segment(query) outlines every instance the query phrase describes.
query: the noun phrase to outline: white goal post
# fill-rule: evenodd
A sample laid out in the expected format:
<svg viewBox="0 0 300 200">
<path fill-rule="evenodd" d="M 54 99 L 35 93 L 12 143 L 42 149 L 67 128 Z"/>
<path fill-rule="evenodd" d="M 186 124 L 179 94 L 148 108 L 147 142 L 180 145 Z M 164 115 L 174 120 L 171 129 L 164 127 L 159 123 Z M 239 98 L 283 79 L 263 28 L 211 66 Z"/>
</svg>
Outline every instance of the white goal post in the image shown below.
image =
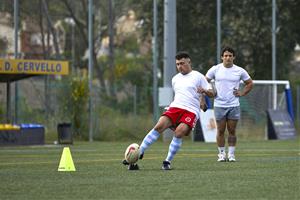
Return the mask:
<svg viewBox="0 0 300 200">
<path fill-rule="evenodd" d="M 277 85 L 285 85 L 285 89 L 289 90 L 290 88 L 290 86 L 289 81 L 285 80 L 253 80 L 253 83 L 256 85 L 272 85 L 273 87 L 273 109 L 276 110 L 277 108 L 277 95 L 278 89 Z"/>
</svg>

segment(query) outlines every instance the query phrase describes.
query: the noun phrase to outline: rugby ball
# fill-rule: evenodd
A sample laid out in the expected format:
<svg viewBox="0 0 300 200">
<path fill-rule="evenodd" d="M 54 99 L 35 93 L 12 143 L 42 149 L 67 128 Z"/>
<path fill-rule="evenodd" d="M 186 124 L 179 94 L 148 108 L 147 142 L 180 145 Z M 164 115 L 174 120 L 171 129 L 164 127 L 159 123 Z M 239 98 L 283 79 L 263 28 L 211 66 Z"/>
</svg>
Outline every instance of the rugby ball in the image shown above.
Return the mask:
<svg viewBox="0 0 300 200">
<path fill-rule="evenodd" d="M 130 144 L 127 148 L 125 152 L 125 160 L 130 164 L 136 163 L 138 161 L 140 152 L 139 145 L 135 143 L 131 143 L 133 144 Z"/>
</svg>

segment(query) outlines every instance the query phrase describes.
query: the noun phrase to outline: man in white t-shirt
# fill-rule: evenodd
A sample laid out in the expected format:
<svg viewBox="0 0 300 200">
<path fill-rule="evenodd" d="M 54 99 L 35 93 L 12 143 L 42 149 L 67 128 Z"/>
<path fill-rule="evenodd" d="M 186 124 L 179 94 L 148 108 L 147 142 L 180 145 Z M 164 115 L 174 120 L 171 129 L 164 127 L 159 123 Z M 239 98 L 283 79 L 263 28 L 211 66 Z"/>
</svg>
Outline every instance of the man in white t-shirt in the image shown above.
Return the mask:
<svg viewBox="0 0 300 200">
<path fill-rule="evenodd" d="M 221 53 L 221 58 L 223 62 L 210 68 L 207 73 L 206 77 L 208 81 L 214 80 L 215 88 L 214 110 L 217 123 L 217 133 L 218 157 L 218 161 L 222 162 L 226 161 L 225 140 L 225 131 L 227 126 L 228 136 L 228 161 L 232 162 L 236 161 L 235 156 L 235 148 L 237 140 L 236 133 L 236 128 L 238 121 L 240 118 L 240 108 L 239 97 L 244 96 L 250 92 L 253 86 L 252 80 L 247 71 L 242 68 L 238 66 L 233 64 L 235 57 L 235 53 L 233 49 L 229 47 L 225 47 Z M 240 91 L 239 85 L 242 80 L 245 84 L 244 88 Z"/>
<path fill-rule="evenodd" d="M 167 128 L 171 128 L 174 132 L 173 138 L 169 146 L 169 150 L 166 158 L 163 162 L 162 167 L 163 170 L 171 170 L 171 162 L 182 145 L 182 137 L 189 135 L 196 122 L 200 115 L 200 108 L 204 110 L 205 106 L 203 95 L 213 96 L 213 92 L 208 83 L 204 75 L 197 71 L 192 70 L 190 55 L 186 52 L 179 52 L 176 56 L 176 65 L 178 73 L 172 78 L 172 87 L 175 95 L 173 100 L 166 111 L 162 115 L 152 130 L 144 138 L 140 146 L 140 159 L 142 159 L 145 152 L 159 137 Z M 138 169 L 137 163 L 129 166 L 128 169 L 133 170 Z M 128 164 L 125 160 L 122 164 Z"/>
</svg>

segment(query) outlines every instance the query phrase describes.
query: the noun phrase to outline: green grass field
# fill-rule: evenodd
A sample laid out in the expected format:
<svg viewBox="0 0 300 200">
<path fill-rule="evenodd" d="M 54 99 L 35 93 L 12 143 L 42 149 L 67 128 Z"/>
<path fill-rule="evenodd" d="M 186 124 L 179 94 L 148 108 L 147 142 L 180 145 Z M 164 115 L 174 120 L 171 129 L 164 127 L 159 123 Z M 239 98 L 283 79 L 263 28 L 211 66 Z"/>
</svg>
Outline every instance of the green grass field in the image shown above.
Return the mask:
<svg viewBox="0 0 300 200">
<path fill-rule="evenodd" d="M 64 146 L 56 145 L 8 147 L 0 147 L 0 199 L 23 199 L 59 199 L 181 199 L 214 199 L 218 200 L 231 199 L 285 199 L 289 200 L 300 199 L 300 139 L 281 141 L 240 141 L 236 152 L 237 162 L 233 163 L 216 163 L 216 144 L 197 142 L 192 142 L 186 138 L 180 151 L 176 156 L 172 164 L 173 170 L 169 171 L 161 171 L 161 164 L 166 155 L 169 143 L 157 142 L 145 153 L 144 159 L 138 162 L 141 169 L 137 171 L 128 171 L 126 167 L 121 165 L 124 152 L 130 142 L 76 142 L 70 147 L 76 170 L 75 172 L 57 172 L 62 151 Z"/>
</svg>

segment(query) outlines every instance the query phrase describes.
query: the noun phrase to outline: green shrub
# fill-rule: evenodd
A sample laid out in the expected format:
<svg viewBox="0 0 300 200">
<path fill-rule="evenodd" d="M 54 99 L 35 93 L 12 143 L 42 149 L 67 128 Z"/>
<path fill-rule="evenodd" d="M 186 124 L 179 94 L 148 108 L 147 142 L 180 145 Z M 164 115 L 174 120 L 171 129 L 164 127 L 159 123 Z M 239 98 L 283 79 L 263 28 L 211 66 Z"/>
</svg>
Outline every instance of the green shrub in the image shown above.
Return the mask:
<svg viewBox="0 0 300 200">
<path fill-rule="evenodd" d="M 60 92 L 61 100 L 61 110 L 60 108 L 61 116 L 61 122 L 70 122 L 72 125 L 73 133 L 75 137 L 82 138 L 85 132 L 88 132 L 86 120 L 87 122 L 88 115 L 88 100 L 89 96 L 88 83 L 87 78 L 83 77 L 72 77 L 67 80 L 67 84 L 62 89 Z"/>
<path fill-rule="evenodd" d="M 100 112 L 100 116 L 97 120 L 96 124 L 99 124 L 99 128 L 94 135 L 94 140 L 109 141 L 129 141 L 136 142 L 140 141 L 153 126 L 152 115 L 145 115 L 123 114 L 119 111 L 117 111 L 111 108 L 102 106 Z"/>
</svg>

